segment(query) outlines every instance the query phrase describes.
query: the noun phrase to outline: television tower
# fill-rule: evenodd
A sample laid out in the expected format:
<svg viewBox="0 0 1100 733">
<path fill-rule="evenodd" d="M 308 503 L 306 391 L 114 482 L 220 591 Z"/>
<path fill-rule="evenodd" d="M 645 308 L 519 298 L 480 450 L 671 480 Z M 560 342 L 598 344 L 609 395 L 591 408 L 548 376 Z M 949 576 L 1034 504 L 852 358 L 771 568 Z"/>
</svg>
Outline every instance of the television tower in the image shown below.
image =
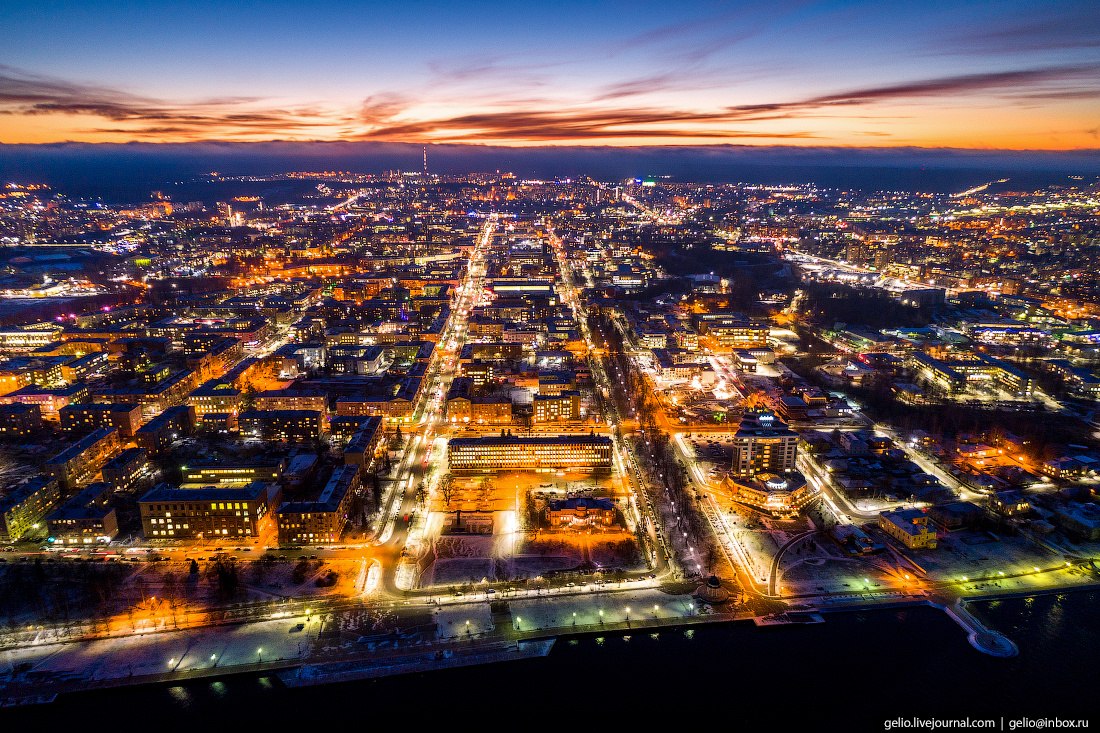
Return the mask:
<svg viewBox="0 0 1100 733">
<path fill-rule="evenodd" d="M 427 200 L 428 167 L 427 148 L 425 144 L 422 148 L 423 158 L 423 168 L 421 192 L 424 197 L 425 214 L 424 216 L 425 238 L 424 244 L 426 249 L 430 249 L 432 244 L 430 219 L 428 215 L 430 207 Z"/>
</svg>

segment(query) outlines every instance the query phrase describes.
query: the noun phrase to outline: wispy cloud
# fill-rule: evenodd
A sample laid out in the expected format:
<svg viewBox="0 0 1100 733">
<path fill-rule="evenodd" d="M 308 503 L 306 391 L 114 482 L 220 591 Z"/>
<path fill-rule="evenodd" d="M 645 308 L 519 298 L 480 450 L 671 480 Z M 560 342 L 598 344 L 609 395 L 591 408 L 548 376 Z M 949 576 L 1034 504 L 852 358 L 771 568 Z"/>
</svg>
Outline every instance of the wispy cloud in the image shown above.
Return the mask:
<svg viewBox="0 0 1100 733">
<path fill-rule="evenodd" d="M 824 116 L 854 120 L 875 115 L 855 115 L 848 108 L 981 93 L 1021 94 L 1030 88 L 1035 93 L 1080 94 L 1096 88 L 1096 67 L 1072 66 L 1029 69 L 941 77 L 851 89 L 802 99 L 729 106 L 712 111 L 696 111 L 655 107 L 543 109 L 522 108 L 379 125 L 362 133 L 359 138 L 387 140 L 506 141 L 603 140 L 634 138 L 662 139 L 703 138 L 734 140 L 740 138 L 815 138 L 811 129 L 779 132 L 745 126 L 752 124 L 791 120 L 806 123 Z M 607 88 L 596 100 L 608 101 L 634 95 L 645 89 L 673 83 L 667 74 L 637 79 Z M 1047 84 L 1060 84 L 1057 90 L 1043 89 Z"/>
<path fill-rule="evenodd" d="M 668 71 L 610 84 L 602 88 L 593 99 L 593 101 L 605 101 L 666 91 L 679 90 L 684 89 L 683 76 L 680 71 Z"/>
<path fill-rule="evenodd" d="M 759 8 L 740 7 L 701 17 L 660 26 L 635 34 L 608 46 L 604 54 L 612 57 L 641 50 L 656 55 L 662 61 L 662 71 L 632 80 L 609 84 L 594 99 L 600 101 L 650 94 L 655 91 L 699 88 L 700 79 L 709 78 L 713 84 L 725 76 L 723 70 L 705 67 L 713 58 L 737 45 L 760 35 L 771 25 L 776 24 L 786 10 L 804 2 L 782 2 L 776 1 L 767 13 L 761 13 Z"/>
<path fill-rule="evenodd" d="M 412 100 L 401 94 L 391 92 L 372 95 L 363 100 L 359 110 L 358 121 L 367 125 L 373 125 L 388 124 L 410 106 Z"/>
<path fill-rule="evenodd" d="M 741 119 L 764 120 L 797 117 L 844 108 L 895 102 L 910 102 L 932 98 L 969 97 L 978 93 L 1008 100 L 1018 98 L 1022 95 L 1046 96 L 1050 99 L 1086 98 L 1100 93 L 1100 66 L 1057 66 L 1051 67 L 939 77 L 852 89 L 792 101 L 756 103 L 731 107 L 730 112 L 742 114 Z"/>
<path fill-rule="evenodd" d="M 789 12 L 809 4 L 808 0 L 776 0 L 763 6 L 751 4 L 687 20 L 661 25 L 628 37 L 610 47 L 612 54 L 638 48 L 655 49 L 664 54 L 684 60 L 701 60 L 708 56 L 738 43 L 760 35 L 771 27 L 778 27 Z"/>
<path fill-rule="evenodd" d="M 1007 54 L 1018 55 L 1022 52 L 1100 49 L 1100 18 L 1095 0 L 1088 0 L 1069 7 L 1055 8 L 1043 8 L 1041 4 L 1035 7 L 1043 10 L 1025 19 L 1004 18 L 994 14 L 978 27 L 959 32 L 944 34 L 932 44 L 937 53 L 945 52 L 963 54 Z"/>
<path fill-rule="evenodd" d="M 426 64 L 431 76 L 428 81 L 428 87 L 442 84 L 483 83 L 489 80 L 500 80 L 515 84 L 541 83 L 546 79 L 545 74 L 549 69 L 562 67 L 568 65 L 570 61 L 562 61 L 534 63 L 502 55 L 475 55 L 457 59 L 433 59 Z"/>
<path fill-rule="evenodd" d="M 741 138 L 808 138 L 814 136 L 807 132 L 780 132 L 725 129 L 714 124 L 732 121 L 736 116 L 726 111 L 706 112 L 652 108 L 500 111 L 461 115 L 449 118 L 418 121 L 380 127 L 363 133 L 360 138 L 384 140 L 417 140 L 424 139 L 482 141 L 486 140 L 547 141 L 605 140 L 647 137 L 663 139 L 700 138 L 730 139 Z"/>
<path fill-rule="evenodd" d="M 328 128 L 340 119 L 317 107 L 301 106 L 287 108 L 262 104 L 262 100 L 254 97 L 221 97 L 185 102 L 175 102 L 137 95 L 107 87 L 76 83 L 33 74 L 8 66 L 0 66 L 0 109 L 7 114 L 36 115 L 81 115 L 99 117 L 126 126 L 110 128 L 94 128 L 95 132 L 115 132 L 145 138 L 168 134 L 200 139 L 213 133 L 232 138 L 279 130 L 286 134 Z"/>
<path fill-rule="evenodd" d="M 677 69 L 607 84 L 590 97 L 559 102 L 520 92 L 497 99 L 481 96 L 449 103 L 455 114 L 428 115 L 420 102 L 421 93 L 378 92 L 353 105 L 315 104 L 281 105 L 256 97 L 220 97 L 187 102 L 141 96 L 106 87 L 70 82 L 31 74 L 9 67 L 0 67 L 0 114 L 29 116 L 57 115 L 100 118 L 106 123 L 77 131 L 86 134 L 121 136 L 136 140 L 186 140 L 332 139 L 431 142 L 521 143 L 710 140 L 727 142 L 829 139 L 836 135 L 837 121 L 850 125 L 848 134 L 881 137 L 890 133 L 859 131 L 862 120 L 896 118 L 903 103 L 919 116 L 922 105 L 939 105 L 941 100 L 992 100 L 992 104 L 1024 104 L 1087 99 L 1100 91 L 1100 65 L 1074 65 L 1041 67 L 910 80 L 824 93 L 797 99 L 698 108 L 672 103 L 667 93 L 685 89 Z M 453 69 L 458 76 L 482 74 L 475 65 Z M 643 103 L 628 104 L 623 101 L 659 91 Z M 687 83 L 715 84 L 713 76 Z M 486 63 L 485 68 L 498 68 L 495 61 Z"/>
<path fill-rule="evenodd" d="M 858 104 L 895 99 L 906 99 L 954 95 L 962 93 L 997 90 L 1016 90 L 1022 87 L 1052 82 L 1079 81 L 1096 90 L 1100 85 L 1097 75 L 1100 70 L 1100 65 L 1082 66 L 1074 65 L 960 75 L 921 80 L 864 88 L 821 96 L 805 101 L 808 105 Z"/>
</svg>

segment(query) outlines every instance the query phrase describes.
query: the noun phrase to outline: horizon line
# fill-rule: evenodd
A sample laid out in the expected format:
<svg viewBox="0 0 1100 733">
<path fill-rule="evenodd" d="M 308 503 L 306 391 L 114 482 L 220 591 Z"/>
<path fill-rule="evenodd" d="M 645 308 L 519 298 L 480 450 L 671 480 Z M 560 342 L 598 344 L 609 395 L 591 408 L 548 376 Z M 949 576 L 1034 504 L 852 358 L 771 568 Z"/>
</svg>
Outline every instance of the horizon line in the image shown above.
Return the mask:
<svg viewBox="0 0 1100 733">
<path fill-rule="evenodd" d="M 303 140 L 285 139 L 253 140 L 247 141 L 212 138 L 202 140 L 180 141 L 143 141 L 139 140 L 94 142 L 75 140 L 66 140 L 43 142 L 0 142 L 0 148 L 43 148 L 67 146 L 100 147 L 190 147 L 208 145 L 243 147 L 270 145 L 345 145 L 361 147 L 378 146 L 442 147 L 477 149 L 498 148 L 518 151 L 567 149 L 588 150 L 657 150 L 661 149 L 682 150 L 734 150 L 845 151 L 878 152 L 909 151 L 1020 154 L 1100 153 L 1100 146 L 1067 148 L 1017 148 L 904 145 L 816 145 L 720 143 L 588 144 L 571 142 L 555 143 L 519 144 L 479 142 L 440 142 L 361 140 Z"/>
</svg>

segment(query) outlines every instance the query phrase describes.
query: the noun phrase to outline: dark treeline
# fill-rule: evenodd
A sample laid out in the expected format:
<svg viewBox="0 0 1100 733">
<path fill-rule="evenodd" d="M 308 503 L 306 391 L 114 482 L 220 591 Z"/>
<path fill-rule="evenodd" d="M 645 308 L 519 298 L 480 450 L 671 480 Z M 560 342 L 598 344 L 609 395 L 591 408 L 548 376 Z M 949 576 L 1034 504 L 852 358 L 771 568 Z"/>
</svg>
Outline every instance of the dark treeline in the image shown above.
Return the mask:
<svg viewBox="0 0 1100 733">
<path fill-rule="evenodd" d="M 32 562 L 9 563 L 0 572 L 0 615 L 4 628 L 9 630 L 18 627 L 20 618 L 30 615 L 37 619 L 53 623 L 74 623 L 87 618 L 106 618 L 115 609 L 115 599 L 121 591 L 123 581 L 130 575 L 130 569 L 118 564 L 80 565 L 73 563 L 47 564 L 40 558 Z"/>
<path fill-rule="evenodd" d="M 78 296 L 71 299 L 55 298 L 44 298 L 22 308 L 13 308 L 0 314 L 0 325 L 7 326 L 34 321 L 54 320 L 72 313 L 81 313 L 98 310 L 107 307 L 112 308 L 137 302 L 140 292 L 135 288 L 125 287 L 122 292 L 85 296 Z"/>
<path fill-rule="evenodd" d="M 1061 414 L 1039 411 L 992 410 L 948 401 L 923 405 L 908 404 L 897 401 L 892 393 L 890 379 L 883 375 L 862 387 L 848 386 L 845 391 L 865 407 L 865 411 L 874 419 L 889 423 L 901 431 L 924 430 L 934 435 L 941 434 L 950 439 L 957 439 L 963 435 L 987 435 L 991 432 L 1010 433 L 1024 440 L 1034 458 L 1044 460 L 1056 457 L 1065 451 L 1068 444 L 1095 443 L 1090 437 L 1092 430 L 1078 419 Z M 813 383 L 826 389 L 831 389 L 811 367 L 812 361 L 808 359 L 790 366 Z"/>
<path fill-rule="evenodd" d="M 838 322 L 854 325 L 860 324 L 875 328 L 895 326 L 919 327 L 928 325 L 933 317 L 932 309 L 926 306 L 918 307 L 903 305 L 900 301 L 881 289 L 862 288 L 841 284 L 805 282 L 802 287 L 806 295 L 805 313 L 814 321 L 828 327 Z"/>
</svg>

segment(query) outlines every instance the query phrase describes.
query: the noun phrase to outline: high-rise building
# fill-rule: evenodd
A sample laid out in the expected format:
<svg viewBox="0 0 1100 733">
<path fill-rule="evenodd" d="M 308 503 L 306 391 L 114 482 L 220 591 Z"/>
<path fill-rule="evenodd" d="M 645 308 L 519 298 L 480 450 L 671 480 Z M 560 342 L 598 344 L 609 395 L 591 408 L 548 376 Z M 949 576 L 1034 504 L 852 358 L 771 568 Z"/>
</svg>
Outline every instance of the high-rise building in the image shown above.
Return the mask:
<svg viewBox="0 0 1100 733">
<path fill-rule="evenodd" d="M 727 477 L 727 484 L 735 500 L 776 516 L 790 517 L 795 515 L 816 497 L 817 492 L 795 468 L 798 436 L 770 412 L 752 412 L 746 414 L 734 438 L 732 467 Z"/>
<path fill-rule="evenodd" d="M 797 450 L 797 434 L 770 412 L 752 412 L 745 415 L 733 441 L 733 458 L 730 472 L 737 477 L 751 477 L 759 473 L 783 474 L 794 470 Z"/>
</svg>

